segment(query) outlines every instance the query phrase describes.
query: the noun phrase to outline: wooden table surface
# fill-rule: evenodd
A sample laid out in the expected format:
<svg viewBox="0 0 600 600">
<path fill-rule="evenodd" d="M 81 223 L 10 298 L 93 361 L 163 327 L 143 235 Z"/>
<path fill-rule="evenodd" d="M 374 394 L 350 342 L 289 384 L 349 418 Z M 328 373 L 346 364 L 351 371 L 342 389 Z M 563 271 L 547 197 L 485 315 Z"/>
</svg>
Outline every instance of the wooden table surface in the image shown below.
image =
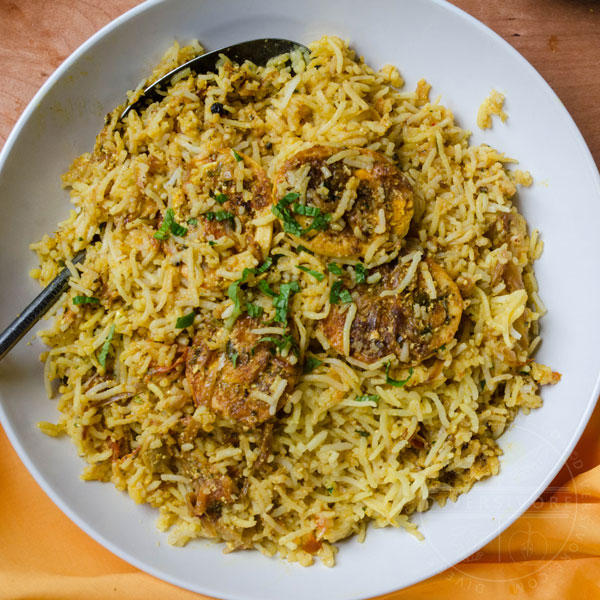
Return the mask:
<svg viewBox="0 0 600 600">
<path fill-rule="evenodd" d="M 454 4 L 465 10 L 492 28 L 528 59 L 554 89 L 573 117 L 587 142 L 598 165 L 600 165 L 600 3 L 596 0 L 505 0 L 501 1 L 475 0 L 453 0 Z M 139 0 L 0 0 L 0 148 L 5 141 L 14 123 L 41 85 L 69 54 L 100 28 L 119 15 L 138 4 Z"/>
</svg>

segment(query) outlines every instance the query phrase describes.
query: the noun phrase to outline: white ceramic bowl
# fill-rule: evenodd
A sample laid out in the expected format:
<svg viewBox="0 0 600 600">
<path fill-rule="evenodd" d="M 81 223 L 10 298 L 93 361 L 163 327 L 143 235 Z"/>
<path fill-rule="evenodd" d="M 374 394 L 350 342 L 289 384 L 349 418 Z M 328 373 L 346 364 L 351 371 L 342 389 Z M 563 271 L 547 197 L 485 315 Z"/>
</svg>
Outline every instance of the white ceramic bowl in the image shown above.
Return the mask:
<svg viewBox="0 0 600 600">
<path fill-rule="evenodd" d="M 326 596 L 330 600 L 362 598 L 395 590 L 430 576 L 460 561 L 500 533 L 536 499 L 568 456 L 585 425 L 598 394 L 600 322 L 598 268 L 600 253 L 600 187 L 598 173 L 585 143 L 563 105 L 534 69 L 497 35 L 455 7 L 436 0 L 380 0 L 376 3 L 359 0 L 252 0 L 149 1 L 116 20 L 79 48 L 52 76 L 28 106 L 0 155 L 0 257 L 0 322 L 5 325 L 38 290 L 26 273 L 37 263 L 27 244 L 53 230 L 69 209 L 67 196 L 60 186 L 60 176 L 78 154 L 91 149 L 105 113 L 122 101 L 125 92 L 145 75 L 175 38 L 183 42 L 196 36 L 210 49 L 261 36 L 284 37 L 306 43 L 328 32 L 346 38 L 372 65 L 397 64 L 411 89 L 421 76 L 433 84 L 432 97 L 440 93 L 463 127 L 474 130 L 473 142 L 486 142 L 518 158 L 539 183 L 520 193 L 521 208 L 531 225 L 541 230 L 547 247 L 536 271 L 549 314 L 543 320 L 544 342 L 538 358 L 563 373 L 561 384 L 544 390 L 544 407 L 525 417 L 521 415 L 500 442 L 505 452 L 500 475 L 481 483 L 456 503 L 416 517 L 426 541 L 420 541 L 401 530 L 371 530 L 362 546 L 353 540 L 340 544 L 337 567 L 329 570 L 319 565 L 306 569 L 248 551 L 224 555 L 217 545 L 200 542 L 173 549 L 154 527 L 155 511 L 136 505 L 110 485 L 82 482 L 78 476 L 84 466 L 67 439 L 50 439 L 36 430 L 36 421 L 56 419 L 55 403 L 46 399 L 42 383 L 41 344 L 20 344 L 0 366 L 0 416 L 12 443 L 40 485 L 66 514 L 103 545 L 139 568 L 183 587 L 224 598 L 251 600 L 296 600 Z M 509 121 L 480 133 L 474 124 L 477 108 L 493 87 L 506 92 Z"/>
</svg>

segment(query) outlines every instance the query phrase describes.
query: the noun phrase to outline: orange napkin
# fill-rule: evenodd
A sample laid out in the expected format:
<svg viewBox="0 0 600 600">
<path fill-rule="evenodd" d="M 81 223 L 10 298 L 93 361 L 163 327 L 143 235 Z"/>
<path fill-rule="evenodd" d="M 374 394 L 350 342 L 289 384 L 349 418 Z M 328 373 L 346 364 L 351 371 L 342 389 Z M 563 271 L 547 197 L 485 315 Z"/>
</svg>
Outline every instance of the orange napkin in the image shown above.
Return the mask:
<svg viewBox="0 0 600 600">
<path fill-rule="evenodd" d="M 505 532 L 473 556 L 445 572 L 407 589 L 383 596 L 379 600 L 446 599 L 500 600 L 511 599 L 571 599 L 600 598 L 600 404 L 578 445 L 565 466 L 542 498 Z M 27 472 L 0 428 L 0 600 L 30 599 L 41 600 L 104 600 L 108 598 L 126 598 L 130 600 L 166 600 L 200 599 L 204 596 L 182 590 L 143 573 L 110 553 L 85 534 L 56 508 Z"/>
</svg>

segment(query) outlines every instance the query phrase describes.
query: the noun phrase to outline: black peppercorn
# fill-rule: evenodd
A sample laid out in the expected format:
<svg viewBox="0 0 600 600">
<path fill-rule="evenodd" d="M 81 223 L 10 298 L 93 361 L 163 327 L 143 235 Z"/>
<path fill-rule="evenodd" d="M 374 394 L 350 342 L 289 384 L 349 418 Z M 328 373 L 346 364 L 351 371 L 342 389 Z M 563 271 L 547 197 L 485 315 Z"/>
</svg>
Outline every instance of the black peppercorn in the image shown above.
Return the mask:
<svg viewBox="0 0 600 600">
<path fill-rule="evenodd" d="M 223 104 L 219 102 L 216 102 L 211 105 L 210 109 L 212 114 L 218 114 L 221 116 L 227 115 L 228 113 L 227 109 L 225 108 Z"/>
</svg>

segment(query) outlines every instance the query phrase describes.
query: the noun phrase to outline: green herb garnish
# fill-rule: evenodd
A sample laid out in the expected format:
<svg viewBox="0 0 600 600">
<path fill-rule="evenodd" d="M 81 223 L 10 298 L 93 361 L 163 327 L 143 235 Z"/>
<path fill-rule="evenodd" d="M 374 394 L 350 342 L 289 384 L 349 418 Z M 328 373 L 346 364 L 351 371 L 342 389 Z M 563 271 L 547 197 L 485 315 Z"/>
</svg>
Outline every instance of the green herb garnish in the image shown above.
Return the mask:
<svg viewBox="0 0 600 600">
<path fill-rule="evenodd" d="M 359 434 L 362 437 L 367 437 L 371 434 L 363 430 L 357 429 L 354 431 Z"/>
<path fill-rule="evenodd" d="M 294 203 L 293 207 L 294 213 L 305 216 L 311 216 L 315 217 L 321 214 L 320 208 L 314 206 L 304 205 L 298 203 Z"/>
<path fill-rule="evenodd" d="M 355 399 L 356 402 L 378 402 L 379 398 L 380 398 L 379 395 L 375 394 L 371 394 L 369 395 L 365 395 L 357 396 Z"/>
<path fill-rule="evenodd" d="M 304 369 L 303 370 L 305 374 L 311 373 L 314 369 L 321 365 L 323 362 L 315 357 L 309 356 L 306 360 L 304 365 Z"/>
<path fill-rule="evenodd" d="M 228 196 L 226 194 L 220 193 L 215 195 L 215 200 L 220 204 L 222 204 L 228 200 Z"/>
<path fill-rule="evenodd" d="M 290 192 L 283 197 L 276 205 L 272 207 L 272 211 L 283 223 L 284 231 L 290 233 L 299 237 L 312 230 L 321 230 L 326 229 L 331 219 L 331 214 L 322 214 L 318 207 L 302 205 L 295 202 L 299 197 L 299 194 L 295 192 Z M 289 205 L 294 203 L 293 208 L 297 215 L 313 216 L 313 220 L 305 229 L 298 223 L 290 211 Z"/>
<path fill-rule="evenodd" d="M 324 275 L 321 273 L 317 271 L 311 269 L 307 267 L 301 265 L 297 265 L 298 269 L 311 275 L 316 279 L 321 282 L 324 278 Z"/>
<path fill-rule="evenodd" d="M 212 240 L 209 240 L 208 242 L 209 246 L 213 247 L 217 245 L 217 242 Z"/>
<path fill-rule="evenodd" d="M 363 283 L 366 281 L 366 277 L 367 271 L 364 265 L 360 263 L 359 263 L 354 266 L 355 274 L 355 279 L 356 283 Z"/>
<path fill-rule="evenodd" d="M 342 268 L 336 263 L 329 263 L 327 266 L 328 271 L 336 275 L 342 275 Z"/>
<path fill-rule="evenodd" d="M 175 222 L 172 222 L 170 228 L 172 234 L 177 237 L 182 237 L 186 235 L 188 230 L 187 229 L 187 228 Z"/>
<path fill-rule="evenodd" d="M 246 279 L 243 276 L 242 279 L 237 280 L 229 285 L 228 290 L 228 297 L 233 301 L 234 305 L 234 309 L 230 316 L 227 319 L 224 324 L 227 329 L 231 329 L 237 319 L 242 313 L 241 304 L 241 297 L 240 299 L 241 291 L 239 288 L 240 284 Z"/>
<path fill-rule="evenodd" d="M 257 343 L 264 342 L 271 343 L 276 346 L 281 354 L 289 344 L 294 351 L 296 346 L 296 342 L 290 334 L 279 337 L 273 336 L 265 336 L 259 339 Z"/>
<path fill-rule="evenodd" d="M 353 299 L 351 293 L 346 289 L 344 288 L 340 290 L 339 295 L 340 300 L 344 303 L 349 303 L 353 302 Z"/>
<path fill-rule="evenodd" d="M 407 378 L 403 380 L 396 380 L 390 377 L 389 374 L 390 366 L 390 362 L 388 362 L 386 368 L 386 383 L 393 386 L 398 387 L 403 387 L 411 378 L 414 371 L 413 367 L 409 368 L 409 374 Z"/>
<path fill-rule="evenodd" d="M 272 290 L 272 289 L 269 285 L 265 280 L 261 280 L 258 286 L 261 291 L 267 295 L 272 297 L 276 297 L 277 293 Z"/>
<path fill-rule="evenodd" d="M 79 295 L 74 297 L 73 298 L 72 300 L 74 305 L 91 304 L 97 304 L 101 301 L 99 299 L 95 297 L 91 297 L 83 295 Z"/>
<path fill-rule="evenodd" d="M 331 304 L 337 304 L 341 301 L 344 303 L 349 303 L 354 302 L 351 293 L 347 289 L 343 287 L 343 283 L 342 280 L 335 280 L 331 286 L 329 299 Z"/>
<path fill-rule="evenodd" d="M 288 283 L 282 283 L 279 288 L 279 293 L 273 300 L 273 305 L 276 310 L 274 321 L 286 325 L 287 323 L 287 315 L 290 296 L 300 291 L 300 287 L 297 281 L 293 281 Z"/>
<path fill-rule="evenodd" d="M 161 225 L 157 232 L 153 236 L 154 238 L 162 241 L 168 239 L 169 236 L 170 224 L 173 218 L 173 213 L 172 209 L 167 209 Z"/>
<path fill-rule="evenodd" d="M 195 218 L 191 218 L 187 220 L 187 223 L 192 226 L 196 226 L 198 224 L 198 220 Z"/>
<path fill-rule="evenodd" d="M 271 209 L 273 214 L 283 222 L 284 231 L 300 237 L 303 231 L 302 226 L 298 223 L 289 210 L 288 206 L 299 197 L 298 193 L 293 192 L 287 194 Z"/>
<path fill-rule="evenodd" d="M 210 211 L 203 214 L 206 219 L 210 221 L 215 220 L 219 222 L 234 218 L 233 214 L 227 211 L 218 211 L 214 212 Z"/>
<path fill-rule="evenodd" d="M 101 366 L 105 368 L 105 364 L 111 344 L 111 342 L 115 332 L 115 324 L 112 324 L 110 328 L 106 339 L 104 342 L 100 352 L 98 356 L 98 361 Z"/>
<path fill-rule="evenodd" d="M 195 311 L 193 311 L 188 314 L 180 317 L 179 316 L 176 322 L 175 329 L 183 329 L 188 327 L 192 325 L 194 321 L 195 317 Z"/>
<path fill-rule="evenodd" d="M 314 252 L 302 245 L 298 245 L 295 249 L 299 252 L 305 252 L 311 255 L 314 255 Z"/>
<path fill-rule="evenodd" d="M 342 287 L 343 283 L 340 279 L 333 282 L 333 283 L 330 289 L 330 293 L 329 298 L 331 304 L 338 304 L 340 300 L 340 294 Z"/>
<path fill-rule="evenodd" d="M 318 231 L 327 229 L 328 226 L 331 220 L 331 213 L 325 214 L 320 214 L 314 217 L 314 218 L 310 225 L 303 230 L 303 234 L 304 234 L 312 230 Z"/>
<path fill-rule="evenodd" d="M 272 257 L 268 257 L 263 264 L 253 270 L 254 274 L 261 274 L 263 273 L 271 267 L 273 263 L 273 259 Z"/>
<path fill-rule="evenodd" d="M 247 302 L 246 305 L 246 312 L 247 310 L 249 316 L 254 318 L 255 317 L 259 317 L 261 316 L 263 312 L 263 308 L 262 307 L 258 305 L 253 303 Z"/>
<path fill-rule="evenodd" d="M 264 263 L 258 267 L 254 268 L 245 268 L 242 272 L 242 277 L 229 285 L 228 290 L 228 297 L 234 302 L 234 309 L 232 313 L 226 320 L 225 325 L 226 329 L 231 329 L 233 325 L 242 312 L 242 304 L 241 291 L 239 286 L 246 281 L 249 275 L 253 274 L 255 275 L 264 273 L 273 263 L 273 259 L 269 256 Z M 251 316 L 259 316 L 262 312 L 262 308 L 247 302 L 245 307 L 252 306 L 248 311 Z M 258 286 L 262 289 L 261 283 L 267 286 L 266 282 L 261 281 Z M 273 291 L 271 295 L 276 296 Z M 255 314 L 251 314 L 252 310 Z"/>
<path fill-rule="evenodd" d="M 233 149 L 232 148 L 232 153 L 236 161 L 238 162 L 242 161 L 242 157 Z"/>
<path fill-rule="evenodd" d="M 162 224 L 158 231 L 155 233 L 153 237 L 162 241 L 168 239 L 170 233 L 176 236 L 181 237 L 185 236 L 189 230 L 176 222 L 173 209 L 172 208 L 168 208 L 165 213 Z"/>
</svg>

